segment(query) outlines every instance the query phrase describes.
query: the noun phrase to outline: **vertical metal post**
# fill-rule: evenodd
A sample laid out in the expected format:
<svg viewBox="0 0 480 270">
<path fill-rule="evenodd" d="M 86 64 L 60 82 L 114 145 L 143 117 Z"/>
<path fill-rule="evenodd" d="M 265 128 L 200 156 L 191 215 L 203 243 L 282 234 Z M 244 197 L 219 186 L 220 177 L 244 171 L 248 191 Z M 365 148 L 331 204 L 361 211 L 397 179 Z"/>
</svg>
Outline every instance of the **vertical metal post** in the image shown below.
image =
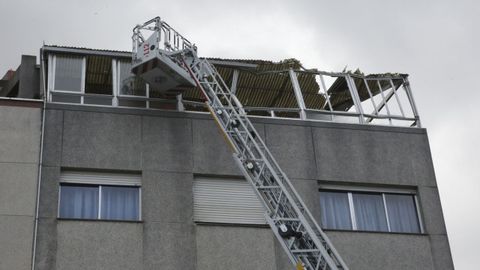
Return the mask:
<svg viewBox="0 0 480 270">
<path fill-rule="evenodd" d="M 176 97 L 177 103 L 177 110 L 179 111 L 183 111 L 185 110 L 183 105 L 183 101 L 182 94 L 178 94 Z"/>
<path fill-rule="evenodd" d="M 389 82 L 392 88 L 392 90 L 396 99 L 397 102 L 399 106 L 400 111 L 403 117 L 405 117 L 405 115 L 399 98 L 396 92 L 396 88 L 394 84 L 392 79 L 389 79 Z"/>
<path fill-rule="evenodd" d="M 362 124 L 366 123 L 365 122 L 363 110 L 360 99 L 358 95 L 358 91 L 354 82 L 351 76 L 347 73 L 345 77 L 353 102 L 355 106 L 356 111 L 359 115 L 359 122 Z"/>
<path fill-rule="evenodd" d="M 364 77 L 363 80 L 366 86 L 366 88 L 370 97 L 370 99 L 372 103 L 374 110 L 375 114 L 378 116 L 379 113 L 378 112 L 376 104 L 373 98 L 373 96 L 370 89 L 368 85 L 368 82 Z"/>
<path fill-rule="evenodd" d="M 117 63 L 117 61 L 113 59 L 112 62 L 112 82 L 113 80 L 112 91 L 113 97 L 112 102 L 112 106 L 118 106 L 118 96 L 119 90 L 120 76 L 120 63 Z"/>
<path fill-rule="evenodd" d="M 150 108 L 150 89 L 149 84 L 146 84 L 146 107 L 147 109 Z"/>
<path fill-rule="evenodd" d="M 80 104 L 84 104 L 84 99 L 86 83 L 86 57 L 83 57 L 82 60 L 82 68 L 81 91 L 82 94 L 81 95 Z"/>
<path fill-rule="evenodd" d="M 307 118 L 305 110 L 306 108 L 301 90 L 298 82 L 296 73 L 294 72 L 292 68 L 290 68 L 289 71 L 289 73 L 291 81 L 295 96 L 297 100 L 297 103 L 300 110 L 300 118 L 304 120 Z"/>
<path fill-rule="evenodd" d="M 388 210 L 386 200 L 385 193 L 382 193 L 382 197 L 384 208 L 385 213 L 386 217 L 387 227 L 388 232 L 391 232 L 391 227 L 390 223 Z"/>
<path fill-rule="evenodd" d="M 422 215 L 423 216 L 421 211 L 420 206 L 418 199 L 417 194 L 414 194 L 413 197 L 415 204 L 417 218 L 419 222 L 419 227 L 420 233 L 425 233 L 424 224 L 422 219 Z"/>
<path fill-rule="evenodd" d="M 416 120 L 416 125 L 421 128 L 421 124 L 418 112 L 414 99 L 410 86 L 410 84 L 408 78 L 404 78 L 404 82 L 403 85 L 409 99 L 410 104 L 412 108 L 413 113 Z"/>
<path fill-rule="evenodd" d="M 351 220 L 352 228 L 352 230 L 358 230 L 357 225 L 355 212 L 353 200 L 353 196 L 351 192 L 349 192 L 347 193 L 349 206 Z"/>
<path fill-rule="evenodd" d="M 385 106 L 387 113 L 390 125 L 392 125 L 392 120 L 390 116 L 391 116 L 391 114 L 387 103 L 388 101 L 385 96 L 381 85 L 380 82 L 380 80 L 376 80 L 377 84 L 378 87 L 382 97 L 383 101 L 383 105 Z"/>
<path fill-rule="evenodd" d="M 326 102 L 326 103 L 330 112 L 333 112 L 333 110 L 327 88 L 322 74 L 318 74 L 320 81 L 321 85 L 321 89 L 322 87 L 324 91 L 324 95 Z M 330 121 L 334 121 L 334 114 L 332 113 L 328 116 L 330 116 Z M 324 104 L 322 109 L 326 108 L 325 107 L 325 104 Z"/>
<path fill-rule="evenodd" d="M 50 102 L 52 101 L 52 95 L 51 91 L 54 90 L 54 83 L 56 64 L 56 56 L 49 54 L 48 57 L 48 68 L 47 95 L 47 101 Z"/>
<path fill-rule="evenodd" d="M 231 92 L 234 96 L 236 94 L 238 78 L 239 76 L 239 72 L 236 68 L 233 72 L 231 86 Z"/>
<path fill-rule="evenodd" d="M 102 187 L 103 186 L 99 185 L 98 196 L 99 200 L 98 198 L 99 204 L 97 205 L 98 209 L 97 214 L 97 219 L 101 219 L 101 215 L 102 201 Z"/>
</svg>

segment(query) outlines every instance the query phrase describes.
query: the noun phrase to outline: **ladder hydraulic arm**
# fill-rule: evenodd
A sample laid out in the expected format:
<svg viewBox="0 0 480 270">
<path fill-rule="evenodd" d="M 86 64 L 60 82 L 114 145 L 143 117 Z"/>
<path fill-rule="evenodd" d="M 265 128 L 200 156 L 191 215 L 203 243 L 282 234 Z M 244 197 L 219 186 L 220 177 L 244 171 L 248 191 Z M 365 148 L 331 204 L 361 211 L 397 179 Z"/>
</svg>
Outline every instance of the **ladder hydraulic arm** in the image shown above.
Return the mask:
<svg viewBox="0 0 480 270">
<path fill-rule="evenodd" d="M 158 17 L 134 28 L 133 43 L 133 62 L 132 71 L 142 77 L 158 91 L 168 91 L 172 86 L 185 85 L 193 85 L 198 87 L 202 92 L 206 101 L 206 106 L 215 120 L 233 152 L 233 158 L 254 190 L 266 209 L 265 217 L 273 232 L 293 264 L 297 265 L 298 269 L 349 269 L 317 223 L 292 185 L 286 174 L 282 170 L 268 149 L 244 111 L 240 102 L 225 83 L 213 65 L 206 60 L 198 57 L 196 47 Z M 151 36 L 146 40 L 143 36 L 145 31 L 151 32 Z"/>
</svg>

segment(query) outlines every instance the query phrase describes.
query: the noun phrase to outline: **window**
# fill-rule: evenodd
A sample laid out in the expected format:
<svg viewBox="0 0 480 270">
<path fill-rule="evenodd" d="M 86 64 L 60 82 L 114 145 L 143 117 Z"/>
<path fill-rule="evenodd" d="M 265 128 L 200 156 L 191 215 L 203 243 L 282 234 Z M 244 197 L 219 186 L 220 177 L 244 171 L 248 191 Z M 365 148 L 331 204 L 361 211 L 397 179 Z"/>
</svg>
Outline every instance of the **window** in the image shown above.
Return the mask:
<svg viewBox="0 0 480 270">
<path fill-rule="evenodd" d="M 416 204 L 416 199 L 414 194 L 409 194 L 381 192 L 347 191 L 320 189 L 321 224 L 324 229 L 354 230 L 365 231 L 394 232 L 407 233 L 421 233 L 421 226 Z"/>
<path fill-rule="evenodd" d="M 132 175 L 105 173 L 99 173 L 69 172 L 62 172 L 60 182 L 58 218 L 85 219 L 122 220 L 140 220 L 141 216 L 140 206 L 141 194 L 138 175 Z"/>
<path fill-rule="evenodd" d="M 148 86 L 144 80 L 137 76 L 131 73 L 131 65 L 130 61 L 122 58 L 115 58 L 111 56 L 100 55 L 58 54 L 50 54 L 48 62 L 48 100 L 54 102 L 85 104 L 107 106 L 138 107 L 145 108 L 156 107 L 152 105 L 163 101 L 164 97 L 159 100 L 155 100 L 150 97 Z M 169 100 L 169 103 L 177 104 L 175 100 Z"/>
<path fill-rule="evenodd" d="M 104 56 L 91 55 L 86 57 L 86 63 L 85 86 L 85 93 L 96 94 L 109 95 L 113 95 L 112 63 L 112 57 Z"/>
<path fill-rule="evenodd" d="M 56 57 L 55 68 L 55 72 L 54 89 L 57 90 L 66 91 L 81 92 L 83 87 L 82 86 L 83 80 L 82 76 L 83 72 L 83 57 L 75 56 L 64 56 L 58 55 Z"/>
<path fill-rule="evenodd" d="M 131 71 L 131 63 L 126 61 L 118 60 L 119 78 L 119 84 L 118 82 L 119 90 L 119 95 L 136 96 L 146 96 L 146 82 L 139 77 L 134 75 Z"/>
<path fill-rule="evenodd" d="M 60 188 L 60 210 L 59 217 L 64 218 L 94 219 L 98 218 L 99 193 L 99 186 L 74 186 L 62 185 Z"/>
</svg>

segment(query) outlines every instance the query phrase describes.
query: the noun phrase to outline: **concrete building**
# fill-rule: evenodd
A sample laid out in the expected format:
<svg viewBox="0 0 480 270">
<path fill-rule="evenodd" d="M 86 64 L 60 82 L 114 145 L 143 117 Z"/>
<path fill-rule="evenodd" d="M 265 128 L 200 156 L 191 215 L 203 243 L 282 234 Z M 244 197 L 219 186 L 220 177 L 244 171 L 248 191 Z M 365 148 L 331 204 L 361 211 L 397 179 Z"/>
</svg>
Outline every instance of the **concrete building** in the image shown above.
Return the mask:
<svg viewBox="0 0 480 270">
<path fill-rule="evenodd" d="M 184 94 L 171 96 L 157 94 L 129 73 L 130 53 L 54 46 L 43 46 L 39 66 L 35 66 L 35 58 L 23 56 L 20 68 L 1 82 L 0 158 L 0 269 L 251 269 L 293 269 L 264 219 L 262 206 L 234 163 L 228 148 L 210 116 L 205 112 L 198 89 L 181 89 Z M 453 269 L 452 261 L 426 131 L 421 126 L 406 75 L 392 74 L 365 76 L 360 73 L 318 73 L 303 69 L 298 61 L 292 59 L 279 62 L 211 59 L 244 105 L 261 136 L 347 264 L 352 269 Z"/>
</svg>

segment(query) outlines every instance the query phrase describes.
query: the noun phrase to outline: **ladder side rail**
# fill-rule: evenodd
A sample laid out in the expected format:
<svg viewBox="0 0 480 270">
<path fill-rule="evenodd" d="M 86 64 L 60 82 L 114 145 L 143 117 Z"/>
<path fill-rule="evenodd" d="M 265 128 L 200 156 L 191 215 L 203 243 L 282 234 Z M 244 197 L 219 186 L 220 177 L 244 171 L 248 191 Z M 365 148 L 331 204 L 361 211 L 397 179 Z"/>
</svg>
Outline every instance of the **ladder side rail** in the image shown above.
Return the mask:
<svg viewBox="0 0 480 270">
<path fill-rule="evenodd" d="M 325 242 L 324 246 L 330 250 L 333 254 L 338 263 L 344 267 L 346 270 L 346 264 L 340 256 L 338 252 L 333 245 L 329 239 L 319 225 L 316 220 L 313 216 L 310 211 L 305 205 L 306 205 L 301 198 L 301 197 L 296 190 L 292 186 L 291 182 L 289 181 L 288 180 L 287 184 L 290 188 L 290 192 L 292 192 L 301 204 L 303 207 L 303 211 L 305 215 L 311 223 L 308 224 L 314 223 L 313 224 L 313 228 L 317 230 L 317 234 L 321 239 L 321 240 Z M 287 177 L 284 173 L 282 170 L 282 172 L 286 178 Z M 269 149 L 268 148 L 265 150 L 269 152 Z M 274 162 L 276 163 L 275 159 Z"/>
<path fill-rule="evenodd" d="M 299 207 L 298 202 L 300 202 L 301 208 L 306 209 L 302 204 L 303 204 L 295 190 L 292 187 L 290 181 L 284 181 L 288 179 L 276 162 L 273 158 L 270 152 L 269 154 L 268 148 L 264 147 L 264 150 L 268 150 L 268 154 L 265 156 L 265 153 L 258 147 L 256 139 L 257 139 L 261 142 L 259 143 L 264 145 L 264 143 L 258 135 L 254 140 L 249 132 L 247 134 L 250 138 L 258 152 L 267 161 L 266 164 L 269 168 L 273 176 L 278 179 L 279 178 L 278 171 L 283 177 L 282 182 L 277 180 L 283 190 L 288 190 L 296 195 L 297 198 L 292 198 L 290 193 L 288 192 L 285 194 L 289 199 L 291 205 L 297 213 L 297 215 L 300 214 L 301 219 L 305 219 L 300 208 Z M 244 121 L 238 121 L 243 127 L 245 131 L 249 131 L 247 127 L 250 127 L 252 132 L 256 132 L 253 126 L 247 117 L 243 118 Z M 224 107 L 211 85 L 207 83 L 207 87 L 215 94 L 213 97 L 219 107 Z M 305 220 L 303 225 L 308 232 L 309 230 L 309 234 L 318 235 L 313 229 L 307 221 Z M 242 120 L 238 113 L 232 105 L 229 99 L 227 98 L 228 105 L 232 107 L 233 116 L 237 118 L 237 120 Z M 318 242 L 314 244 L 320 248 L 323 248 L 323 243 L 319 243 L 315 237 L 311 237 L 311 241 Z M 283 182 L 288 183 L 289 188 L 287 189 Z M 272 160 L 276 166 L 272 166 L 270 163 Z M 202 90 L 208 95 L 204 88 Z M 215 75 L 216 72 L 212 72 L 214 73 L 210 75 Z M 229 135 L 227 132 L 227 136 L 231 139 Z M 315 219 L 308 218 L 313 221 Z M 206 62 L 208 67 L 210 65 Z M 331 259 L 329 257 L 325 257 L 328 259 Z M 333 261 L 329 263 L 334 264 Z M 223 89 L 218 89 L 222 90 L 223 93 Z M 266 156 L 269 156 L 268 159 Z M 234 143 L 236 143 L 234 139 Z M 272 167 L 276 167 L 275 169 Z M 316 221 L 314 224 L 316 225 Z M 244 124 L 247 123 L 247 125 Z M 238 137 L 241 138 L 241 136 Z M 214 77 L 216 76 L 211 76 Z M 217 83 L 218 86 L 218 82 Z"/>
<path fill-rule="evenodd" d="M 234 103 L 237 107 L 242 107 L 238 100 L 234 99 L 234 95 L 230 93 L 231 92 L 227 93 L 226 92 L 222 90 L 227 89 L 228 89 L 228 87 L 217 71 L 214 66 L 209 63 L 206 59 L 203 59 L 202 61 L 205 67 L 209 72 L 210 73 L 215 84 L 219 85 L 218 89 L 224 98 L 229 101 L 229 106 L 233 108 L 234 106 L 233 107 Z"/>
<path fill-rule="evenodd" d="M 243 141 L 242 144 L 246 145 L 249 143 L 245 141 L 244 140 L 240 133 L 239 135 L 237 132 L 237 137 Z M 255 155 L 254 153 L 250 153 L 250 158 L 253 158 L 258 159 Z M 253 125 L 246 128 L 246 130 L 249 130 L 249 128 L 252 132 L 254 129 Z M 227 123 L 222 123 L 222 126 L 227 129 Z M 257 149 L 257 151 L 260 155 L 261 150 Z M 218 105 L 216 103 L 215 106 L 219 106 L 220 104 L 219 102 Z M 253 142 L 255 141 L 251 138 L 249 139 Z M 211 87 L 210 84 L 207 84 L 208 87 Z M 240 148 L 242 146 L 240 145 L 236 148 Z M 241 124 L 241 119 L 238 119 Z M 238 142 L 233 142 L 236 143 Z M 216 107 L 215 109 L 217 109 Z M 217 118 L 219 118 L 218 116 Z M 235 141 L 234 139 L 233 141 Z M 217 101 L 218 103 L 218 100 Z"/>
<path fill-rule="evenodd" d="M 241 126 L 243 126 L 244 131 L 246 131 L 249 138 L 255 145 L 257 151 L 261 156 L 261 152 L 250 132 L 254 132 L 258 134 L 252 124 L 249 122 L 248 128 L 243 121 L 240 121 L 240 117 L 241 118 L 229 100 L 227 100 L 229 106 L 232 110 L 232 116 L 236 117 L 236 121 L 238 121 Z M 201 84 L 199 79 L 203 79 L 195 77 L 196 81 L 198 81 L 199 87 L 204 93 L 209 103 L 214 105 L 213 110 L 216 114 L 215 107 L 217 106 L 221 106 L 224 112 L 225 110 L 224 106 L 218 97 L 215 93 L 210 84 L 207 84 L 207 87 L 213 91 L 214 95 L 210 97 L 205 89 Z M 228 123 L 222 123 L 222 128 L 226 129 Z M 231 140 L 231 144 L 232 143 L 236 145 L 238 144 L 235 140 Z M 191 73 L 199 75 L 198 77 L 202 76 L 199 72 L 195 73 L 192 71 Z M 255 157 L 254 153 L 250 153 L 251 157 Z M 223 120 L 223 117 L 217 117 L 218 118 Z M 240 134 L 237 134 L 240 139 Z M 262 155 L 261 158 L 265 158 Z M 226 133 L 228 138 L 228 133 Z M 257 138 L 260 136 L 256 136 Z M 238 145 L 237 148 L 238 150 Z"/>
<path fill-rule="evenodd" d="M 282 183 L 285 185 L 285 189 L 289 190 L 288 194 L 292 194 L 296 195 L 292 197 L 292 201 L 297 203 L 302 211 L 306 216 L 309 221 L 308 224 L 312 223 L 316 226 L 312 226 L 312 229 L 317 229 L 316 234 L 320 236 L 322 241 L 325 241 L 340 264 L 345 265 L 345 264 L 338 254 L 338 253 L 332 245 L 328 238 L 325 234 L 320 228 L 321 228 L 313 217 L 311 213 L 305 205 L 306 205 L 301 198 L 301 197 L 293 187 L 293 186 L 284 172 L 273 157 L 268 147 L 264 146 L 264 150 L 266 154 L 267 159 L 274 165 L 283 177 L 280 178 Z M 261 139 L 260 142 L 264 143 Z"/>
<path fill-rule="evenodd" d="M 282 174 L 284 174 L 282 170 L 281 172 L 281 170 L 277 164 L 277 167 Z M 292 191 L 296 193 L 295 190 L 290 188 L 290 191 Z M 295 194 L 297 195 L 297 199 L 300 198 L 298 195 L 299 194 Z M 300 205 L 303 204 L 300 199 Z M 307 209 L 306 208 L 302 206 L 303 209 Z M 312 228 L 307 228 L 310 229 L 314 229 Z M 288 180 L 287 183 L 289 183 L 290 184 Z M 307 223 L 308 225 L 308 222 L 304 222 Z M 270 157 L 272 157 L 271 154 Z M 275 161 L 274 158 L 273 161 Z M 294 200 L 293 200 L 291 201 L 296 201 Z M 312 233 L 311 231 L 310 233 Z M 323 236 L 322 238 L 324 238 Z M 226 85 L 225 86 L 226 88 Z M 311 214 L 310 215 L 311 217 Z M 317 244 L 318 246 L 318 243 Z"/>
<path fill-rule="evenodd" d="M 208 83 L 207 85 L 210 87 L 210 85 Z"/>
<path fill-rule="evenodd" d="M 279 239 L 280 244 L 285 251 L 290 260 L 296 264 L 300 262 L 307 264 L 309 268 L 307 269 L 318 269 L 318 267 L 314 267 L 308 259 L 300 260 L 302 256 L 295 257 L 291 251 L 288 245 L 287 245 L 289 241 L 284 239 L 279 233 L 277 229 L 277 225 L 273 219 L 269 215 L 268 208 L 266 214 L 265 212 L 265 217 L 268 223 L 277 239 Z M 237 164 L 249 182 L 254 186 L 254 182 L 250 175 L 243 165 L 240 159 L 234 154 L 234 159 Z M 256 193 L 260 198 L 263 194 L 256 188 L 254 188 Z M 321 265 L 322 260 L 318 260 L 317 266 Z"/>
</svg>

